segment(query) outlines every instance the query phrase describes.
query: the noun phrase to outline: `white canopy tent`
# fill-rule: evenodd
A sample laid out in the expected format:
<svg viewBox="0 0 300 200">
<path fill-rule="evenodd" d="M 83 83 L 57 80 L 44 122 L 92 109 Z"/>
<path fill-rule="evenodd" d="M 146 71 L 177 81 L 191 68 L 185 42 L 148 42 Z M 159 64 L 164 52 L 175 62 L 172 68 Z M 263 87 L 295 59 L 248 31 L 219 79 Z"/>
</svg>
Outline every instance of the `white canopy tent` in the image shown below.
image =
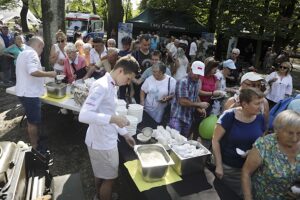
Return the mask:
<svg viewBox="0 0 300 200">
<path fill-rule="evenodd" d="M 3 23 L 6 23 L 15 18 L 20 18 L 20 14 L 22 7 L 22 5 L 18 5 L 17 7 L 11 8 L 0 8 L 0 14 L 1 12 L 0 19 Z M 27 22 L 30 24 L 34 24 L 38 25 L 42 22 L 39 19 L 34 16 L 30 10 L 28 10 L 27 17 Z"/>
</svg>

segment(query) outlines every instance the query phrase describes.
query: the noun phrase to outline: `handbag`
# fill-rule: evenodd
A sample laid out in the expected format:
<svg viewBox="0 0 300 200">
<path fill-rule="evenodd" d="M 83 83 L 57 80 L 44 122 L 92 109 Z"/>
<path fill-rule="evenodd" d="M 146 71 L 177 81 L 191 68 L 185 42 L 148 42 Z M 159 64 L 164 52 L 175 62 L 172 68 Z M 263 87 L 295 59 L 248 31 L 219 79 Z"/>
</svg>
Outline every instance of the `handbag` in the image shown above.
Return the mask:
<svg viewBox="0 0 300 200">
<path fill-rule="evenodd" d="M 167 103 L 166 101 L 167 105 L 164 110 L 163 119 L 162 117 L 162 122 L 161 124 L 165 126 L 169 122 L 171 109 L 171 104 L 169 100 Z M 170 78 L 172 77 L 169 77 L 168 84 L 168 97 L 170 94 Z"/>
<path fill-rule="evenodd" d="M 76 76 L 76 81 L 78 79 L 82 79 L 86 74 L 87 72 L 84 66 L 83 68 L 82 68 L 78 70 L 76 70 L 75 65 L 74 63 L 71 63 L 71 65 L 74 71 L 74 73 Z"/>
</svg>

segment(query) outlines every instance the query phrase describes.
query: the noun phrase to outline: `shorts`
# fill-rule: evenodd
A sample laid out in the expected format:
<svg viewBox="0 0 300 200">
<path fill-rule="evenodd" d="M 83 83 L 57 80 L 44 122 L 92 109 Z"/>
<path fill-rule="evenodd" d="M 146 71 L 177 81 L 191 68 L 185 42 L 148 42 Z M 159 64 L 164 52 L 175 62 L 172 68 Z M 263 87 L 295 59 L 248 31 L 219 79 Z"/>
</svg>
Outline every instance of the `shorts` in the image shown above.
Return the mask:
<svg viewBox="0 0 300 200">
<path fill-rule="evenodd" d="M 98 150 L 88 147 L 89 156 L 91 161 L 92 168 L 94 173 L 94 176 L 101 179 L 106 179 L 106 180 L 110 179 L 114 179 L 118 177 L 119 157 L 118 149 L 117 147 L 111 150 Z"/>
<path fill-rule="evenodd" d="M 33 124 L 37 124 L 41 123 L 41 102 L 39 98 L 40 97 L 19 97 L 19 99 L 25 110 L 25 114 L 27 117 L 27 119 L 28 123 Z"/>
</svg>

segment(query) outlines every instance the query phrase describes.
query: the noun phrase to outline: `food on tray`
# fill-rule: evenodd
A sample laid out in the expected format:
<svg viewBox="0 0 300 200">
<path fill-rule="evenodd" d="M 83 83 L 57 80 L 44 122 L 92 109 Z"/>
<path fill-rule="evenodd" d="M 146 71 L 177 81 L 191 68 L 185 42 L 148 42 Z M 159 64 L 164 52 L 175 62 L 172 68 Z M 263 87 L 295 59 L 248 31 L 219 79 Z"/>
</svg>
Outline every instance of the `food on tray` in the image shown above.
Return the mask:
<svg viewBox="0 0 300 200">
<path fill-rule="evenodd" d="M 162 153 L 158 151 L 148 151 L 150 152 L 143 151 L 145 152 L 141 152 L 140 156 L 142 161 L 145 166 L 157 166 L 166 165 L 167 163 L 167 162 Z"/>
<path fill-rule="evenodd" d="M 206 149 L 201 147 L 197 147 L 194 145 L 192 144 L 187 143 L 183 144 L 178 144 L 172 145 L 172 150 L 177 153 L 180 157 L 184 158 L 188 158 L 200 156 L 205 155 L 209 153 Z"/>
<path fill-rule="evenodd" d="M 157 129 L 153 130 L 153 132 L 152 137 L 153 137 L 161 144 L 165 146 L 165 148 L 166 148 L 168 144 L 181 144 L 187 141 L 187 138 L 186 138 L 179 133 L 180 132 L 176 130 L 171 128 L 168 126 L 166 126 L 166 130 L 163 126 L 158 126 Z"/>
</svg>

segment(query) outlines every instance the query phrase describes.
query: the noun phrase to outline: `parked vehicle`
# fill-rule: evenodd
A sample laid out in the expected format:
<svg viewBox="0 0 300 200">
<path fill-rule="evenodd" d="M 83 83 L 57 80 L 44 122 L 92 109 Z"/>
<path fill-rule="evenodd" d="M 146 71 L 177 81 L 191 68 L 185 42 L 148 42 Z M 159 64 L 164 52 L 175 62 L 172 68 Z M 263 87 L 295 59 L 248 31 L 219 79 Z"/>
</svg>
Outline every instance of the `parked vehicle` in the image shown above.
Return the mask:
<svg viewBox="0 0 300 200">
<path fill-rule="evenodd" d="M 71 12 L 66 14 L 66 30 L 68 41 L 73 41 L 73 39 L 75 32 L 81 32 L 82 35 L 84 39 L 88 39 L 90 37 L 103 37 L 104 35 L 104 22 L 99 15 L 97 15 L 86 13 L 75 12 Z"/>
</svg>

